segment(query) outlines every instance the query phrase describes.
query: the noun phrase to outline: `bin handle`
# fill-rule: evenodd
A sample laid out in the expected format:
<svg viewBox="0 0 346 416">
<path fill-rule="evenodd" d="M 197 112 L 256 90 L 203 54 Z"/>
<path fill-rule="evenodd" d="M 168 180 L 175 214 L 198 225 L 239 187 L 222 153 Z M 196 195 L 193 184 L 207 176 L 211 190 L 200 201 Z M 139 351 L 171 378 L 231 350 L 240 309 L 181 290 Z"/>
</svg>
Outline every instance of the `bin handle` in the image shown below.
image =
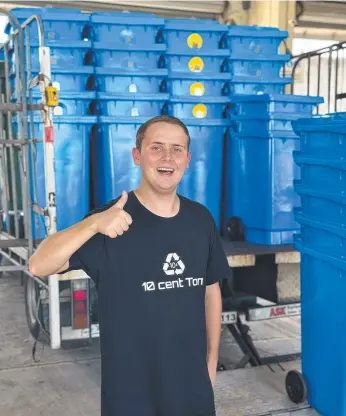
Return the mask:
<svg viewBox="0 0 346 416">
<path fill-rule="evenodd" d="M 90 75 L 87 81 L 86 86 L 86 90 L 89 91 L 98 91 L 100 87 L 99 81 L 95 76 L 93 73 L 92 75 Z"/>
<path fill-rule="evenodd" d="M 229 65 L 229 61 L 227 57 L 222 63 L 221 66 L 220 71 L 221 69 L 221 73 L 228 73 L 230 72 Z"/>
<path fill-rule="evenodd" d="M 221 38 L 219 42 L 219 49 L 227 49 L 228 47 L 228 35 L 226 34 L 224 34 Z"/>
<path fill-rule="evenodd" d="M 163 69 L 161 68 L 166 68 L 166 64 L 165 57 L 162 55 L 161 55 L 158 61 L 158 68 Z"/>
<path fill-rule="evenodd" d="M 97 66 L 96 54 L 95 53 L 92 49 L 89 49 L 86 53 L 84 59 L 84 65 L 87 66 Z"/>
<path fill-rule="evenodd" d="M 82 33 L 82 40 L 86 40 L 91 41 L 89 40 L 94 40 L 94 32 L 93 27 L 89 24 L 88 24 L 83 28 Z"/>
<path fill-rule="evenodd" d="M 163 29 L 159 29 L 156 35 L 155 39 L 155 43 L 158 44 L 163 44 L 164 42 L 164 38 Z"/>
</svg>

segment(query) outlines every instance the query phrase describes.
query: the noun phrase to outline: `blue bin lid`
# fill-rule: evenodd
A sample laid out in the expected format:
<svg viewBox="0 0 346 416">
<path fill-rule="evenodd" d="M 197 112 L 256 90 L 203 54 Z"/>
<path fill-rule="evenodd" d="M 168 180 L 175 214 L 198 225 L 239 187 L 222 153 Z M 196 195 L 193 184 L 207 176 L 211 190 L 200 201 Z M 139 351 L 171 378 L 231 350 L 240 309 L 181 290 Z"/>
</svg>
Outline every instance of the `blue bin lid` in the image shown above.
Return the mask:
<svg viewBox="0 0 346 416">
<path fill-rule="evenodd" d="M 232 103 L 252 103 L 252 102 L 256 103 L 260 102 L 261 103 L 278 102 L 287 103 L 310 104 L 316 104 L 323 103 L 324 101 L 323 97 L 315 96 L 308 96 L 289 94 L 263 94 L 259 95 L 253 94 L 246 94 L 242 95 L 236 95 L 232 97 Z"/>
<path fill-rule="evenodd" d="M 53 115 L 52 119 L 53 121 L 53 125 L 56 124 L 87 124 L 91 125 L 96 124 L 98 119 L 97 116 L 69 116 L 63 115 L 65 116 L 59 116 Z M 35 123 L 41 123 L 44 128 L 43 123 L 41 118 L 38 115 L 33 117 L 34 124 Z"/>
<path fill-rule="evenodd" d="M 270 54 L 272 55 L 264 54 L 266 55 L 258 54 L 247 54 L 231 53 L 229 56 L 230 61 L 278 61 L 287 62 L 291 59 L 290 55 L 286 54 Z"/>
<path fill-rule="evenodd" d="M 262 84 L 289 84 L 293 81 L 291 77 L 272 77 L 268 80 L 267 78 L 258 77 L 254 76 L 231 76 L 231 82 L 234 83 L 241 83 Z"/>
<path fill-rule="evenodd" d="M 184 118 L 180 118 L 180 119 L 187 127 L 191 126 L 192 127 L 228 127 L 229 125 L 229 120 L 227 119 L 203 119 L 187 118 L 189 119 Z"/>
<path fill-rule="evenodd" d="M 104 92 L 100 92 L 98 93 L 97 94 L 97 99 L 103 100 L 126 101 L 168 101 L 169 99 L 169 94 L 164 93 L 160 94 L 147 94 L 139 93 L 141 94 L 135 93 L 113 93 L 115 94 Z"/>
<path fill-rule="evenodd" d="M 325 158 L 317 156 L 304 155 L 299 151 L 294 151 L 293 155 L 295 162 L 299 165 L 306 165 L 323 166 L 346 171 L 346 160 L 343 159 L 341 155 L 339 159 L 335 158 Z"/>
<path fill-rule="evenodd" d="M 164 19 L 158 17 L 153 14 L 142 13 L 138 13 L 123 11 L 125 12 L 100 12 L 91 14 L 91 22 L 96 23 L 107 24 L 129 25 L 133 26 L 138 25 L 143 26 L 164 26 Z"/>
<path fill-rule="evenodd" d="M 123 124 L 130 125 L 128 124 L 134 125 L 143 124 L 150 119 L 152 118 L 150 117 L 128 117 L 124 116 L 122 117 L 106 116 L 102 116 L 98 118 L 98 124 L 115 124 L 113 125 Z"/>
<path fill-rule="evenodd" d="M 144 45 L 140 44 L 138 45 L 136 44 L 132 45 L 122 44 L 118 42 L 117 43 L 110 41 L 106 42 L 94 42 L 92 47 L 96 50 L 122 51 L 136 51 L 141 52 L 139 51 L 148 52 L 165 52 L 167 48 L 165 44 L 150 44 Z"/>
<path fill-rule="evenodd" d="M 307 119 L 301 118 L 291 123 L 295 131 L 299 134 L 303 132 L 326 132 L 340 134 L 346 134 L 346 113 L 337 113 L 330 115 L 321 115 L 313 116 Z"/>
<path fill-rule="evenodd" d="M 176 31 L 174 30 L 187 31 L 193 33 L 194 31 L 201 32 L 224 32 L 226 33 L 228 29 L 227 25 L 222 24 L 215 20 L 195 19 L 192 18 L 188 19 L 182 19 L 179 18 L 175 19 L 165 19 L 165 30 L 169 30 Z"/>
<path fill-rule="evenodd" d="M 296 249 L 300 252 L 304 254 L 306 254 L 320 261 L 322 261 L 321 260 L 333 265 L 337 268 L 341 270 L 346 271 L 346 260 L 339 257 L 336 257 L 328 255 L 319 251 L 317 251 L 311 248 L 303 242 L 300 235 L 296 235 L 295 237 L 294 235 L 294 245 Z"/>
<path fill-rule="evenodd" d="M 280 39 L 288 38 L 289 34 L 288 31 L 283 31 L 277 28 L 273 27 L 250 26 L 240 25 L 232 25 L 228 27 L 228 36 L 232 37 L 233 36 L 240 37 L 238 36 L 245 37 L 251 37 L 251 38 L 255 37 L 278 38 L 282 38 Z"/>
<path fill-rule="evenodd" d="M 123 69 L 115 68 L 96 67 L 95 69 L 95 73 L 99 75 L 106 75 L 122 76 L 126 77 L 130 76 L 141 77 L 167 77 L 168 75 L 168 70 L 164 68 L 160 69 L 155 69 L 151 71 L 145 71 L 141 70 L 137 71 L 136 69 L 126 68 Z"/>
<path fill-rule="evenodd" d="M 225 81 L 230 80 L 230 76 L 231 76 L 229 72 L 221 73 L 210 74 L 190 72 L 189 73 L 170 71 L 168 75 L 169 79 L 176 80 L 193 80 L 197 82 L 206 81 Z"/>
<path fill-rule="evenodd" d="M 80 11 L 74 9 L 54 8 L 44 7 L 42 8 L 39 7 L 35 8 L 16 8 L 9 11 L 18 19 L 26 19 L 35 14 L 41 16 L 44 21 L 81 21 L 88 22 L 90 19 L 90 13 L 84 13 Z"/>
<path fill-rule="evenodd" d="M 262 114 L 258 114 L 257 112 L 254 112 L 250 115 L 233 115 L 232 114 L 231 119 L 235 121 L 247 121 L 251 124 L 251 121 L 267 121 L 274 120 L 287 121 L 291 121 L 291 122 L 300 118 L 302 118 L 302 116 L 301 112 L 274 112 Z M 311 114 L 310 116 L 308 115 L 307 117 L 311 117 Z"/>
<path fill-rule="evenodd" d="M 219 57 L 229 57 L 230 54 L 228 49 L 224 49 L 204 50 L 184 50 L 178 53 L 176 49 L 170 50 L 170 48 L 167 48 L 167 53 L 165 53 L 169 56 L 173 56 L 204 57 L 212 57 L 210 58 Z"/>
<path fill-rule="evenodd" d="M 59 100 L 61 99 L 62 100 L 66 99 L 71 100 L 92 100 L 96 98 L 96 91 L 75 92 L 73 91 L 63 91 L 59 92 Z M 41 93 L 39 91 L 35 90 L 34 90 L 32 94 L 33 99 L 38 99 L 42 97 Z"/>
<path fill-rule="evenodd" d="M 76 40 L 71 41 L 69 40 L 68 42 L 64 41 L 44 40 L 44 46 L 47 47 L 53 48 L 68 49 L 66 48 L 73 49 L 87 49 L 92 47 L 92 42 L 90 41 L 86 41 L 82 40 L 74 41 Z M 37 41 L 30 41 L 30 46 L 33 47 L 38 47 L 43 46 Z M 25 46 L 27 42 L 27 38 L 24 39 Z"/>
<path fill-rule="evenodd" d="M 229 102 L 229 97 L 225 96 L 210 97 L 200 96 L 184 96 L 180 97 L 171 97 L 170 100 L 171 103 L 185 103 L 198 104 L 196 103 L 205 104 L 228 104 Z"/>
<path fill-rule="evenodd" d="M 269 140 L 274 139 L 279 139 L 277 140 L 285 139 L 283 140 L 292 139 L 298 140 L 300 139 L 298 135 L 297 135 L 292 131 L 283 131 L 279 130 L 277 131 L 273 130 L 263 135 L 258 134 L 258 132 L 254 131 L 252 135 L 248 133 L 244 132 L 233 132 L 232 131 L 231 138 L 248 139 L 246 138 L 252 139 L 256 138 L 261 139 L 265 139 Z"/>
<path fill-rule="evenodd" d="M 295 208 L 294 210 L 294 214 L 296 219 L 298 223 L 306 225 L 315 228 L 325 230 L 345 238 L 346 236 L 346 227 L 343 227 L 335 224 L 319 221 L 315 219 L 311 219 L 310 217 L 303 213 L 303 211 L 299 208 Z"/>
<path fill-rule="evenodd" d="M 305 195 L 322 199 L 324 199 L 332 201 L 342 205 L 346 205 L 346 195 L 339 192 L 339 193 L 334 192 L 334 193 L 327 191 L 329 190 L 321 189 L 320 187 L 317 189 L 313 189 L 304 185 L 302 181 L 303 180 L 295 180 L 294 183 L 294 187 L 296 192 L 300 195 Z"/>
<path fill-rule="evenodd" d="M 83 66 L 81 67 L 74 67 L 73 69 L 69 68 L 54 68 L 54 70 L 51 70 L 52 75 L 59 74 L 77 75 L 88 74 L 93 74 L 95 69 L 91 66 Z M 39 72 L 39 68 L 37 66 L 33 66 L 31 70 L 31 74 Z M 28 72 L 26 67 L 25 71 Z"/>
</svg>

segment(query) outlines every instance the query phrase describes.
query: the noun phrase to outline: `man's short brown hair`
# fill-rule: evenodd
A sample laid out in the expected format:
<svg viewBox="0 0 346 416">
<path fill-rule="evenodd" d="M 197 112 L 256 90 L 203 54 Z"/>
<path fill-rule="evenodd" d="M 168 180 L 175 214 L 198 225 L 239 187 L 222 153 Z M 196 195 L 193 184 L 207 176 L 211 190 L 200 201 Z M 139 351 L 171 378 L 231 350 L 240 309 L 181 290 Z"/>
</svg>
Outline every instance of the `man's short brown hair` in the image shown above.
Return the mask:
<svg viewBox="0 0 346 416">
<path fill-rule="evenodd" d="M 150 119 L 143 124 L 138 130 L 136 136 L 136 149 L 141 150 L 143 140 L 146 132 L 149 127 L 154 124 L 159 122 L 163 122 L 179 126 L 183 129 L 187 137 L 188 141 L 188 148 L 189 150 L 190 142 L 190 135 L 188 130 L 185 124 L 179 119 L 172 116 L 162 115 Z"/>
</svg>

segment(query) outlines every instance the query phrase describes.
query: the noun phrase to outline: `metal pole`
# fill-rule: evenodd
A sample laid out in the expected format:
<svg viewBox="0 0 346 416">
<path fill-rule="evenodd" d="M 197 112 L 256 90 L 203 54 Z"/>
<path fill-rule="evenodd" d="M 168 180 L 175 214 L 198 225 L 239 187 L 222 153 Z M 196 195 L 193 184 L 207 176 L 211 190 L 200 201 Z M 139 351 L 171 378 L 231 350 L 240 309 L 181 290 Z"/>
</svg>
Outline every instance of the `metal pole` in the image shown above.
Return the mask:
<svg viewBox="0 0 346 416">
<path fill-rule="evenodd" d="M 46 204 L 48 211 L 48 235 L 51 235 L 57 231 L 56 226 L 56 200 L 54 162 L 54 144 L 53 125 L 51 109 L 46 106 L 47 111 L 45 113 L 46 118 L 45 123 L 44 158 L 45 170 Z M 58 275 L 50 275 L 48 279 L 49 285 L 49 307 L 50 333 L 51 349 L 59 349 L 61 346 L 60 319 L 60 305 L 59 282 Z M 50 53 L 50 49 L 40 45 L 39 52 L 41 73 L 44 75 L 44 84 L 42 85 L 43 91 L 42 92 L 44 104 L 46 104 L 44 87 L 48 86 L 47 80 L 51 80 Z"/>
<path fill-rule="evenodd" d="M 13 221 L 14 219 L 15 236 L 17 239 L 20 238 L 19 225 L 18 199 L 17 194 L 17 187 L 18 183 L 17 178 L 17 174 L 14 157 L 14 149 L 11 145 L 9 149 L 10 157 L 10 169 L 11 179 L 12 201 L 13 205 L 12 208 L 14 212 Z M 8 81 L 9 67 L 8 45 L 6 45 L 4 49 L 5 65 L 6 91 L 6 102 L 9 103 L 11 102 L 11 96 L 9 90 L 10 86 Z M 10 140 L 14 139 L 13 138 L 12 133 L 12 115 L 10 111 L 7 112 L 8 122 L 8 135 Z M 1 112 L 0 121 L 1 125 L 0 128 L 3 129 L 3 115 Z"/>
</svg>

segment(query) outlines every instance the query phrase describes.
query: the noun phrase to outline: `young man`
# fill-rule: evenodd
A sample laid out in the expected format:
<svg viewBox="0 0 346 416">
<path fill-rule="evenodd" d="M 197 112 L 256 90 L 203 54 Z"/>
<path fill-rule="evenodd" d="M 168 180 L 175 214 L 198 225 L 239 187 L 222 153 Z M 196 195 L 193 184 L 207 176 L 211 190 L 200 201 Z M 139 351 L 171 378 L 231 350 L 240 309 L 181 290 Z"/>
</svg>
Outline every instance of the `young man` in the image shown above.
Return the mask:
<svg viewBox="0 0 346 416">
<path fill-rule="evenodd" d="M 181 121 L 173 117 L 161 116 L 147 121 L 138 131 L 133 155 L 134 163 L 142 168 L 142 181 L 137 190 L 128 193 L 124 191 L 120 197 L 90 214 L 80 223 L 46 238 L 30 260 L 29 267 L 33 275 L 44 276 L 69 270 L 83 269 L 95 282 L 98 292 L 102 371 L 101 416 L 215 416 L 213 387 L 216 375 L 221 323 L 221 301 L 219 279 L 229 278 L 229 268 L 213 218 L 206 208 L 177 194 L 176 189 L 191 159 L 189 131 Z"/>
</svg>

